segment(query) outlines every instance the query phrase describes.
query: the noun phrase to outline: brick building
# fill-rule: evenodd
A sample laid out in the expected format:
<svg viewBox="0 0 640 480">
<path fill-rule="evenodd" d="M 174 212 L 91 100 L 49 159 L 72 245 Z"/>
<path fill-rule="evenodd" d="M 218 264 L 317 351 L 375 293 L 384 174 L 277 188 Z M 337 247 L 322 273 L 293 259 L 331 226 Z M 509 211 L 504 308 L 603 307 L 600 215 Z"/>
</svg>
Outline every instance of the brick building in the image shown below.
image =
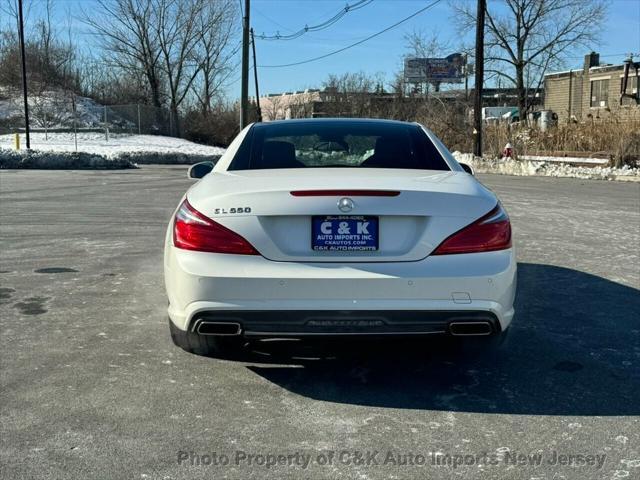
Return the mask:
<svg viewBox="0 0 640 480">
<path fill-rule="evenodd" d="M 592 118 L 607 118 L 613 115 L 622 120 L 629 119 L 640 119 L 640 93 L 638 88 L 640 68 L 640 62 L 629 62 L 629 72 L 625 95 L 621 95 L 624 75 L 625 64 L 611 65 L 601 65 L 599 61 L 599 54 L 593 52 L 585 56 L 584 68 L 549 74 L 545 75 L 545 109 L 554 111 L 558 116 L 559 123 L 566 122 L 570 119 L 580 122 Z"/>
</svg>

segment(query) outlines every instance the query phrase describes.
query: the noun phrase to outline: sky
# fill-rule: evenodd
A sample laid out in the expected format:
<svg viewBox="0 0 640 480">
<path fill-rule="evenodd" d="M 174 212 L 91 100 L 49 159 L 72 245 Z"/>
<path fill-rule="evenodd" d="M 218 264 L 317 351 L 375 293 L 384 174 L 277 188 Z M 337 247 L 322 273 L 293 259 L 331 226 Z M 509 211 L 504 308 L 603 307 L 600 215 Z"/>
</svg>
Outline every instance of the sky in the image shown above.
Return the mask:
<svg viewBox="0 0 640 480">
<path fill-rule="evenodd" d="M 402 67 L 402 58 L 407 52 L 405 35 L 414 30 L 421 30 L 426 33 L 436 32 L 443 43 L 451 45 L 451 53 L 455 52 L 462 41 L 473 42 L 474 30 L 461 38 L 456 30 L 451 8 L 445 0 L 434 7 L 374 39 L 341 53 L 316 62 L 287 68 L 259 68 L 259 80 L 262 94 L 317 87 L 331 73 L 339 74 L 351 71 L 381 72 L 389 78 Z M 289 63 L 322 55 L 347 45 L 383 29 L 406 17 L 430 3 L 429 0 L 375 0 L 369 5 L 346 15 L 337 23 L 328 29 L 315 33 L 308 33 L 298 39 L 290 41 L 256 41 L 258 60 L 258 65 Z M 255 0 L 252 4 L 252 25 L 256 34 L 295 31 L 307 25 L 317 24 L 330 17 L 345 5 L 345 1 L 335 0 L 296 1 L 292 0 Z M 609 17 L 602 41 L 591 47 L 602 54 L 623 54 L 601 60 L 614 63 L 621 62 L 625 53 L 632 52 L 640 55 L 640 0 L 618 0 L 611 3 Z M 574 54 L 577 58 L 569 59 L 567 67 L 580 66 L 585 52 L 580 51 Z"/>
<path fill-rule="evenodd" d="M 389 80 L 402 68 L 402 58 L 407 52 L 405 35 L 415 30 L 420 30 L 428 34 L 436 32 L 442 43 L 451 45 L 452 54 L 462 42 L 472 43 L 474 36 L 474 30 L 461 37 L 456 30 L 451 8 L 446 0 L 393 29 L 360 45 L 318 61 L 285 68 L 267 68 L 262 66 L 297 62 L 323 55 L 346 46 L 384 29 L 431 3 L 433 0 L 374 0 L 364 7 L 347 14 L 329 28 L 316 32 L 310 32 L 292 41 L 276 41 L 256 40 L 260 93 L 264 94 L 321 87 L 330 73 L 337 74 L 362 71 L 371 74 L 381 74 Z M 357 0 L 251 0 L 251 25 L 257 35 L 287 34 L 304 27 L 318 24 L 332 17 L 348 4 L 353 4 Z M 611 0 L 608 17 L 601 40 L 589 49 L 580 49 L 567 59 L 566 68 L 580 68 L 585 53 L 591 50 L 601 53 L 601 62 L 620 63 L 628 52 L 640 56 L 640 0 Z M 95 0 L 54 0 L 57 6 L 55 16 L 61 24 L 69 25 L 79 44 L 90 50 L 93 38 L 78 18 L 81 8 L 90 12 Z M 237 75 L 233 75 L 227 88 L 229 98 L 238 98 L 240 90 L 239 67 Z M 38 17 L 46 0 L 24 0 L 31 3 L 28 19 Z M 251 77 L 251 94 L 253 95 L 253 77 Z"/>
</svg>

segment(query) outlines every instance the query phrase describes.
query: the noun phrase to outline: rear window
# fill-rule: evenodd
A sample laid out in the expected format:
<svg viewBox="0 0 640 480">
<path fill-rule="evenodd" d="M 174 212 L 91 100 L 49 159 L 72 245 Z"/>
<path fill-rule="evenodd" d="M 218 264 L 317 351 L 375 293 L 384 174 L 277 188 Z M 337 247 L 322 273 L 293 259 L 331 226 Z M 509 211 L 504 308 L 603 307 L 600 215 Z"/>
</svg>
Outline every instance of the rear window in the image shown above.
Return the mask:
<svg viewBox="0 0 640 480">
<path fill-rule="evenodd" d="M 387 168 L 433 170 L 451 170 L 435 146 L 421 128 L 416 125 L 368 122 L 283 122 L 275 124 L 258 124 L 252 128 L 230 165 L 229 170 L 275 169 L 292 168 L 334 168 L 338 167 L 361 168 Z"/>
</svg>

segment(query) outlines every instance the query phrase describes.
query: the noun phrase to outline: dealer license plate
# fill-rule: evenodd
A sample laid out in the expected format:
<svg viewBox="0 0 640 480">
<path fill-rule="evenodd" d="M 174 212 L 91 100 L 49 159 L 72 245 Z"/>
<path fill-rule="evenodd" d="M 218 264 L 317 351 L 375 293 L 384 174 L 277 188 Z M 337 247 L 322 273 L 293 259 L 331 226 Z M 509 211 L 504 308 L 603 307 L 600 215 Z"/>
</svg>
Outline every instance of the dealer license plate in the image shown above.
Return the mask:
<svg viewBox="0 0 640 480">
<path fill-rule="evenodd" d="M 379 218 L 371 216 L 312 216 L 312 250 L 317 251 L 376 251 L 379 247 Z"/>
</svg>

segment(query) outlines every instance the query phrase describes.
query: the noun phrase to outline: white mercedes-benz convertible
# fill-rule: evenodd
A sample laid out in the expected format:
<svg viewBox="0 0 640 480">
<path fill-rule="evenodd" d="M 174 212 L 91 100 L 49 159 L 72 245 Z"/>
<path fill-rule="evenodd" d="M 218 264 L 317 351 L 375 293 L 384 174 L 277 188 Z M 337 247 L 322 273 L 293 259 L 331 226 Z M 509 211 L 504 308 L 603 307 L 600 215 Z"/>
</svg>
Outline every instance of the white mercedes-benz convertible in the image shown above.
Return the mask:
<svg viewBox="0 0 640 480">
<path fill-rule="evenodd" d="M 495 195 L 475 179 L 469 166 L 459 164 L 433 133 L 419 124 L 381 120 L 345 119 L 306 119 L 253 124 L 243 130 L 216 164 L 205 162 L 190 167 L 189 176 L 198 179 L 182 199 L 167 229 L 164 265 L 171 335 L 176 345 L 190 352 L 205 355 L 226 354 L 251 339 L 356 336 L 454 336 L 503 337 L 513 318 L 516 283 L 516 261 L 509 218 Z"/>
</svg>

